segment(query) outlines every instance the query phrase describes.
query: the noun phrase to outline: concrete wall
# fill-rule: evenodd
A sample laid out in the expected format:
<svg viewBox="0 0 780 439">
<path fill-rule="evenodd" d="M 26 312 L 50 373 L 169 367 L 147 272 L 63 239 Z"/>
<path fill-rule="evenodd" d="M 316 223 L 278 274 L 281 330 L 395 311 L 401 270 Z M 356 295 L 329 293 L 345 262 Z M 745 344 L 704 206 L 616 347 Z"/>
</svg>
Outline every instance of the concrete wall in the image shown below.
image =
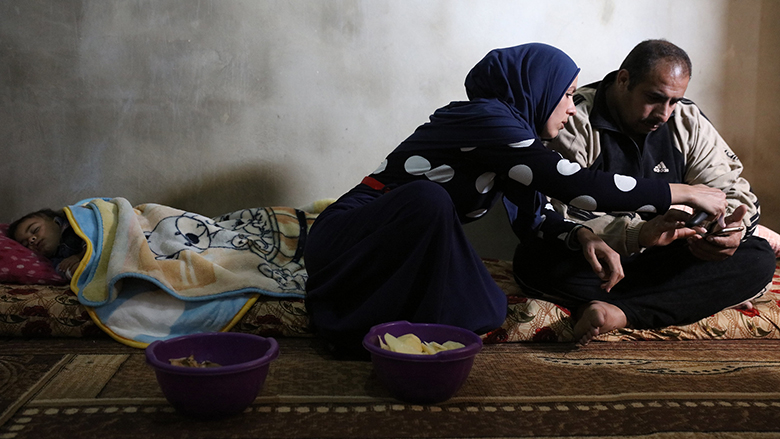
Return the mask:
<svg viewBox="0 0 780 439">
<path fill-rule="evenodd" d="M 566 50 L 582 67 L 581 85 L 596 80 L 617 67 L 628 51 L 642 39 L 664 37 L 686 49 L 694 62 L 693 79 L 686 95 L 699 103 L 746 164 L 747 173 L 763 203 L 765 224 L 780 230 L 780 203 L 774 173 L 780 152 L 776 146 L 780 39 L 771 26 L 780 19 L 780 3 L 769 0 L 637 0 L 632 2 L 603 0 L 364 0 L 179 0 L 4 0 L 0 6 L 0 221 L 6 222 L 40 207 L 60 207 L 90 196 L 126 197 L 134 204 L 157 202 L 213 216 L 245 207 L 275 205 L 300 206 L 321 198 L 336 197 L 358 182 L 435 109 L 451 101 L 464 99 L 463 80 L 468 71 L 489 49 L 538 40 Z M 500 207 L 466 229 L 482 256 L 509 258 L 515 243 Z"/>
</svg>

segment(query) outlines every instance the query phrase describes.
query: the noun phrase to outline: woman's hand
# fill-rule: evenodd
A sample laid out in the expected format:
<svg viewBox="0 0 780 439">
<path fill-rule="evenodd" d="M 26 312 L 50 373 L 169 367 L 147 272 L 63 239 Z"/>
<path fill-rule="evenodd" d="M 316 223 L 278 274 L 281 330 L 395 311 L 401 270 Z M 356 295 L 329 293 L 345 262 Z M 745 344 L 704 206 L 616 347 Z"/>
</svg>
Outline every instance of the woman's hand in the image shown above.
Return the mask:
<svg viewBox="0 0 780 439">
<path fill-rule="evenodd" d="M 710 214 L 709 219 L 717 219 L 723 217 L 726 211 L 727 206 L 726 195 L 722 190 L 704 185 L 670 184 L 671 198 L 672 204 L 683 204 L 692 207 L 696 210 L 704 211 Z"/>
<path fill-rule="evenodd" d="M 624 273 L 619 254 L 609 247 L 607 243 L 589 229 L 585 227 L 582 227 L 577 230 L 577 237 L 582 247 L 583 254 L 586 260 L 591 266 L 593 270 L 604 283 L 600 287 L 608 292 L 624 277 Z"/>
</svg>

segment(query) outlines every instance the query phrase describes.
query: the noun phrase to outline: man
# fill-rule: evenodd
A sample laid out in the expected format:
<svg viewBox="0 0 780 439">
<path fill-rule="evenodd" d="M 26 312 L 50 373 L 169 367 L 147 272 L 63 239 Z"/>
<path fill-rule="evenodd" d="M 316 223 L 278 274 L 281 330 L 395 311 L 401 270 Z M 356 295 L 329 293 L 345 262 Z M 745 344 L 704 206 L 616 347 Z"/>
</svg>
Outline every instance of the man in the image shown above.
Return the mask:
<svg viewBox="0 0 780 439">
<path fill-rule="evenodd" d="M 728 307 L 743 304 L 762 292 L 771 280 L 776 258 L 767 242 L 752 235 L 759 218 L 759 204 L 747 181 L 740 176 L 742 166 L 737 157 L 694 103 L 684 98 L 692 70 L 690 59 L 682 49 L 665 40 L 648 40 L 639 44 L 630 52 L 618 71 L 610 73 L 601 81 L 581 88 L 575 93 L 576 115 L 548 146 L 581 166 L 636 177 L 663 179 L 670 183 L 704 184 L 724 190 L 729 202 L 728 216 L 710 223 L 708 230 L 697 226 L 695 234 L 683 224 L 692 216 L 679 210 L 671 210 L 664 215 L 610 212 L 589 212 L 553 201 L 555 208 L 567 218 L 590 228 L 620 254 L 625 278 L 608 293 L 599 289 L 598 279 L 576 253 L 547 244 L 538 239 L 521 241 L 514 259 L 516 278 L 527 293 L 576 309 L 575 338 L 583 345 L 600 333 L 623 327 L 652 328 L 692 323 Z M 740 227 L 737 231 L 718 233 L 723 230 Z"/>
</svg>

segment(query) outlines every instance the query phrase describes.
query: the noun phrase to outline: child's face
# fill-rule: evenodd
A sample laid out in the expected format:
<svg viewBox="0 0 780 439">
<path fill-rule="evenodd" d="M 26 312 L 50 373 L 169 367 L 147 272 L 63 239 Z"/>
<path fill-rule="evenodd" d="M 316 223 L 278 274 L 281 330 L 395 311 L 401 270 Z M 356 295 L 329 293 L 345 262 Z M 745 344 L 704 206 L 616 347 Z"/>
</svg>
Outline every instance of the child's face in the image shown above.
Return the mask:
<svg viewBox="0 0 780 439">
<path fill-rule="evenodd" d="M 45 216 L 34 216 L 23 221 L 18 225 L 13 238 L 18 242 L 38 254 L 48 258 L 54 257 L 61 238 L 61 228 L 52 218 Z"/>
</svg>

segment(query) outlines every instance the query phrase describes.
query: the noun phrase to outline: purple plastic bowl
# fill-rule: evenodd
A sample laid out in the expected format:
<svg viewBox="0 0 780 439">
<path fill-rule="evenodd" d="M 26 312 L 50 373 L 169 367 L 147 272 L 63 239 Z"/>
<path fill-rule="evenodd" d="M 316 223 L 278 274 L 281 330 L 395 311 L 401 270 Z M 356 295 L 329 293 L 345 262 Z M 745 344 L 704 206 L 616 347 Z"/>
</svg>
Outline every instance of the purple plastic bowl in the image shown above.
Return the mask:
<svg viewBox="0 0 780 439">
<path fill-rule="evenodd" d="M 445 401 L 453 396 L 465 382 L 471 370 L 475 357 L 482 347 L 482 340 L 477 334 L 465 329 L 449 325 L 412 323 L 405 321 L 397 321 L 374 326 L 363 339 L 363 346 L 370 352 L 373 365 L 377 376 L 395 398 L 409 403 L 431 404 Z M 412 333 L 418 336 L 422 341 L 443 343 L 447 341 L 455 341 L 464 344 L 464 348 L 440 352 L 433 355 L 415 355 L 398 353 L 382 349 L 379 344 L 379 335 L 383 336 L 387 333 L 396 336 Z"/>
<path fill-rule="evenodd" d="M 146 349 L 146 361 L 155 371 L 158 382 L 167 400 L 178 410 L 186 414 L 205 416 L 222 416 L 241 412 L 253 402 L 264 384 L 270 364 L 279 354 L 279 346 L 275 339 L 262 337 L 250 334 L 225 332 L 188 335 L 151 343 Z M 222 367 L 204 368 L 194 368 L 170 365 L 169 359 L 187 357 L 191 355 L 199 362 L 208 361 L 218 363 Z"/>
</svg>

